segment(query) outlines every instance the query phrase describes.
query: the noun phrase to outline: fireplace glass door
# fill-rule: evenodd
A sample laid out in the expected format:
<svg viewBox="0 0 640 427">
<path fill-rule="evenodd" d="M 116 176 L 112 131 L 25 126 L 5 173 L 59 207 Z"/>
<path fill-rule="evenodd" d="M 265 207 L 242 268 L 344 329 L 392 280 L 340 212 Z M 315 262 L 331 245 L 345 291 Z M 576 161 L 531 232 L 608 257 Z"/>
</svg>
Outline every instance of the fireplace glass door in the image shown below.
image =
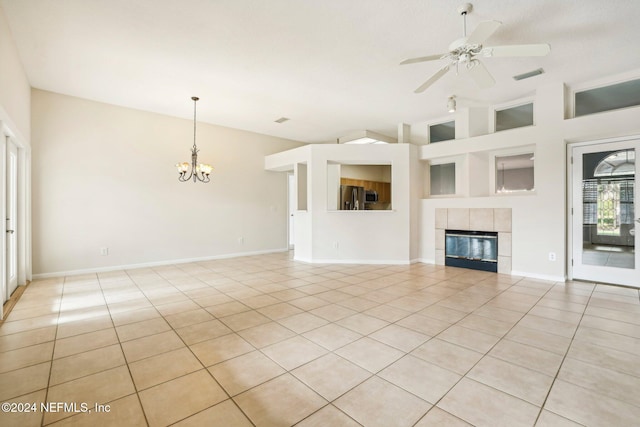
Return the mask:
<svg viewBox="0 0 640 427">
<path fill-rule="evenodd" d="M 494 232 L 468 231 L 454 230 L 445 230 L 445 265 L 459 267 L 488 271 L 497 272 L 498 233 Z"/>
</svg>

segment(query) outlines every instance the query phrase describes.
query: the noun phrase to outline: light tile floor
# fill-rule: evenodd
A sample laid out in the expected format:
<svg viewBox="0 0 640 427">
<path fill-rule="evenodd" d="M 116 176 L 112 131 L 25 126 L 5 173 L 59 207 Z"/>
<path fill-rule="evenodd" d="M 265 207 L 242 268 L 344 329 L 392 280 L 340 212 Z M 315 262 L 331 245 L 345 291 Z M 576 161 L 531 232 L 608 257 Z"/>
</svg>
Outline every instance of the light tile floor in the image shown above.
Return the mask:
<svg viewBox="0 0 640 427">
<path fill-rule="evenodd" d="M 0 329 L 0 400 L 29 413 L 0 412 L 1 426 L 75 425 L 108 426 L 255 426 L 510 426 L 632 426 L 640 421 L 640 307 L 638 290 L 588 283 L 555 283 L 433 265 L 389 266 L 310 265 L 292 261 L 287 253 L 34 281 Z M 95 404 L 111 409 L 97 413 Z M 49 412 L 39 406 L 49 403 Z"/>
</svg>

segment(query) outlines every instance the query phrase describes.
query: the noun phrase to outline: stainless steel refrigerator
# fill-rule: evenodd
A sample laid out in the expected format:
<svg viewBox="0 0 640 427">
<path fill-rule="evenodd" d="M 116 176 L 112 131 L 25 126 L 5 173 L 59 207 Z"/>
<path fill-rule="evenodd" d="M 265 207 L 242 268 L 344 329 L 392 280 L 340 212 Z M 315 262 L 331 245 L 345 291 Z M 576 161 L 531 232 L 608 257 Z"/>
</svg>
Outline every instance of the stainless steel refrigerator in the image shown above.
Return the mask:
<svg viewBox="0 0 640 427">
<path fill-rule="evenodd" d="M 340 210 L 364 210 L 365 208 L 364 204 L 365 200 L 365 191 L 364 187 L 345 185 L 340 185 Z"/>
</svg>

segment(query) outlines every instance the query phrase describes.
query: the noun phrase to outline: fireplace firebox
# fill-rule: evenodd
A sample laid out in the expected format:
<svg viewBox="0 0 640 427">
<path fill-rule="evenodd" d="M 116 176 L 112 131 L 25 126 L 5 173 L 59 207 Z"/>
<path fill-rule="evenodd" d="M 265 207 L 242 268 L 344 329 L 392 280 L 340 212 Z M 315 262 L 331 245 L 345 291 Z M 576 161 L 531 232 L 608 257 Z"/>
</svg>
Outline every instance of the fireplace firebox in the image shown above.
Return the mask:
<svg viewBox="0 0 640 427">
<path fill-rule="evenodd" d="M 492 272 L 498 272 L 498 232 L 457 230 L 445 230 L 445 265 Z"/>
</svg>

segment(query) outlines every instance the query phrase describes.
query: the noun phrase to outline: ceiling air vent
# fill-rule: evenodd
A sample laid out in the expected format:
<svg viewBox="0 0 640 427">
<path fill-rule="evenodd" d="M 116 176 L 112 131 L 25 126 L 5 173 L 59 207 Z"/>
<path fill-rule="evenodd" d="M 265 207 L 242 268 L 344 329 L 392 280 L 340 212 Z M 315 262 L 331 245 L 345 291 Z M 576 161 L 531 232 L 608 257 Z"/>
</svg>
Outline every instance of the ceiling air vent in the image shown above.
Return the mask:
<svg viewBox="0 0 640 427">
<path fill-rule="evenodd" d="M 274 121 L 275 122 L 280 124 L 285 122 L 291 119 L 284 117 L 282 117 Z"/>
<path fill-rule="evenodd" d="M 513 79 L 517 81 L 525 79 L 539 75 L 544 73 L 544 69 L 540 68 L 529 72 L 513 76 Z"/>
</svg>

